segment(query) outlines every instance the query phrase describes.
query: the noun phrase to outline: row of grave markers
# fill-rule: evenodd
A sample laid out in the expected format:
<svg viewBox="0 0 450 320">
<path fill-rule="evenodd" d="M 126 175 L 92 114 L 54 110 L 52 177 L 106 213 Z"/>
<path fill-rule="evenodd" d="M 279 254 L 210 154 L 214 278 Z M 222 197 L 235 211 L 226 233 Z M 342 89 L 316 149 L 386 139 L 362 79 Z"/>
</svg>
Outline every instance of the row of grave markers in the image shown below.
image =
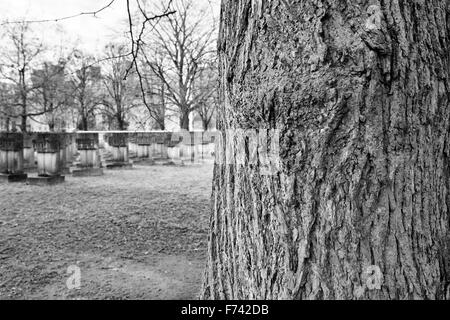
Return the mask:
<svg viewBox="0 0 450 320">
<path fill-rule="evenodd" d="M 122 132 L 44 133 L 32 133 L 0 132 L 0 181 L 16 182 L 21 181 L 36 185 L 49 185 L 64 182 L 66 173 L 75 176 L 98 176 L 103 175 L 103 167 L 110 169 L 131 168 L 134 163 L 145 165 L 162 164 L 170 164 L 183 165 L 213 160 L 215 146 L 214 141 L 215 137 L 214 133 L 188 132 L 154 132 L 136 133 Z M 103 165 L 100 150 L 107 155 L 105 165 Z M 36 170 L 36 174 L 28 176 L 28 172 Z"/>
</svg>

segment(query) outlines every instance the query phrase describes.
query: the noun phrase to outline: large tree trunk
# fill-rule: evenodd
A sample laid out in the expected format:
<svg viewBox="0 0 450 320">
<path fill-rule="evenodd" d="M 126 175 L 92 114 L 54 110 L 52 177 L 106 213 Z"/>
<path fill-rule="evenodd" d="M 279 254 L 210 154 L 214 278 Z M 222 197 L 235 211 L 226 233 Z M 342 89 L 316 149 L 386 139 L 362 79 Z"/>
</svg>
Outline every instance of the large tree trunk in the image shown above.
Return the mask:
<svg viewBox="0 0 450 320">
<path fill-rule="evenodd" d="M 449 138 L 450 12 L 447 0 L 415 1 L 396 0 L 372 1 L 280 1 L 222 0 L 219 46 L 221 98 L 218 119 L 220 130 L 272 128 L 279 130 L 281 169 L 274 175 L 263 175 L 259 165 L 232 165 L 237 154 L 229 146 L 236 146 L 243 133 L 227 136 L 216 155 L 218 163 L 225 163 L 225 147 L 228 153 L 226 164 L 216 164 L 214 169 L 213 202 L 208 260 L 202 298 L 220 299 L 441 299 L 450 298 L 450 159 Z M 374 285 L 373 275 L 382 286 Z"/>
</svg>

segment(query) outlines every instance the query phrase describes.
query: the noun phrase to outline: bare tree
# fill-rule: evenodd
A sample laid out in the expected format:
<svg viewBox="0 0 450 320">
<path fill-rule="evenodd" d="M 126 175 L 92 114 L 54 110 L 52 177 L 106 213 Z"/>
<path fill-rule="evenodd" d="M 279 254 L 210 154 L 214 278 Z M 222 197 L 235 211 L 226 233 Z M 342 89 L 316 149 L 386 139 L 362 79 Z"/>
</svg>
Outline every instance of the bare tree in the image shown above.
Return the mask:
<svg viewBox="0 0 450 320">
<path fill-rule="evenodd" d="M 102 101 L 103 106 L 100 111 L 103 115 L 113 123 L 113 128 L 121 130 L 126 130 L 128 126 L 127 118 L 133 109 L 139 106 L 137 99 L 139 96 L 138 92 L 139 88 L 134 71 L 129 69 L 130 61 L 126 55 L 127 51 L 127 47 L 121 44 L 109 44 L 105 49 L 105 57 L 103 65 L 103 73 L 102 77 L 104 86 L 106 93 L 105 97 Z"/>
<path fill-rule="evenodd" d="M 168 1 L 168 5 L 159 13 L 148 15 L 142 8 L 142 4 L 140 0 L 127 0 L 126 5 L 128 16 L 129 30 L 131 42 L 131 50 L 118 57 L 130 57 L 131 59 L 125 77 L 127 77 L 129 72 L 134 68 L 139 76 L 140 89 L 144 104 L 149 110 L 154 109 L 149 105 L 147 105 L 146 96 L 144 88 L 144 81 L 138 69 L 138 56 L 142 53 L 143 37 L 148 26 L 158 24 L 160 20 L 175 13 L 175 11 L 170 8 L 171 0 Z M 11 21 L 5 20 L 0 24 L 10 29 L 18 29 L 22 26 L 27 26 L 28 30 L 28 24 L 56 22 L 76 18 L 82 16 L 91 16 L 96 17 L 101 13 L 109 8 L 117 0 L 111 0 L 99 9 L 51 19 Z M 87 123 L 87 117 L 91 117 L 96 106 L 87 107 L 84 102 L 85 101 L 84 94 L 86 92 L 83 88 L 87 81 L 79 78 L 85 78 L 82 73 L 86 76 L 89 72 L 77 72 L 78 76 L 71 80 L 78 92 L 77 97 L 79 109 L 79 127 L 85 127 Z M 84 64 L 79 71 L 87 71 L 100 62 L 105 61 L 102 59 L 97 61 L 93 61 L 89 64 Z M 140 18 L 137 23 L 132 16 L 132 4 L 139 8 Z M 26 122 L 27 115 L 26 112 L 22 112 L 22 122 Z M 28 92 L 27 88 L 22 88 L 21 92 Z M 27 104 L 22 102 L 23 109 L 26 109 Z M 40 115 L 44 113 L 33 113 L 29 115 Z M 15 116 L 7 114 L 8 119 Z M 6 109 L 0 111 L 5 115 Z M 68 112 L 74 112 L 71 108 Z M 155 116 L 153 113 L 150 117 Z"/>
<path fill-rule="evenodd" d="M 102 104 L 101 87 L 101 68 L 95 65 L 95 60 L 93 57 L 85 55 L 79 51 L 74 53 L 75 59 L 75 71 L 71 73 L 70 85 L 74 93 L 75 107 L 77 110 L 78 121 L 77 122 L 77 126 L 79 130 L 88 130 L 95 125 L 95 117 L 98 107 Z"/>
<path fill-rule="evenodd" d="M 213 26 L 206 25 L 202 13 L 197 10 L 192 0 L 178 0 L 170 2 L 175 13 L 167 17 L 154 26 L 153 31 L 142 51 L 142 56 L 147 66 L 158 78 L 165 87 L 167 100 L 175 107 L 180 117 L 180 128 L 189 130 L 189 114 L 198 106 L 197 102 L 202 100 L 212 92 L 196 91 L 195 86 L 203 69 L 207 67 L 208 61 L 214 58 L 214 50 L 215 30 Z M 159 6 L 164 8 L 164 3 Z"/>
<path fill-rule="evenodd" d="M 145 106 L 141 105 L 131 111 L 128 117 L 130 124 L 133 123 L 135 127 L 136 130 L 140 130 L 143 131 L 151 129 L 159 129 L 158 125 L 155 126 L 155 122 L 154 120 L 149 114 Z"/>
<path fill-rule="evenodd" d="M 141 78 L 143 93 L 145 97 L 145 105 L 147 109 L 149 116 L 155 124 L 153 129 L 165 130 L 166 125 L 165 122 L 166 118 L 166 114 L 168 107 L 167 105 L 168 103 L 166 95 L 167 90 L 166 85 L 151 69 L 145 67 L 145 62 L 143 68 L 141 68 L 145 70 L 141 73 Z"/>
<path fill-rule="evenodd" d="M 198 104 L 198 108 L 196 110 L 200 117 L 202 122 L 202 127 L 204 131 L 211 129 L 211 125 L 212 121 L 214 118 L 218 104 L 218 95 L 215 95 L 206 100 L 203 101 Z"/>
<path fill-rule="evenodd" d="M 14 93 L 9 106 L 11 107 L 8 112 L 13 112 L 7 115 L 11 118 L 20 118 L 20 128 L 23 132 L 27 131 L 27 121 L 30 116 L 35 116 L 44 114 L 47 110 L 37 110 L 30 104 L 30 99 L 32 92 L 36 89 L 31 82 L 31 71 L 39 56 L 43 52 L 44 47 L 40 39 L 35 36 L 31 30 L 28 22 L 19 22 L 17 23 L 5 26 L 2 36 L 2 42 L 0 58 L 0 74 L 1 80 L 11 83 L 14 87 Z M 3 113 L 7 112 L 3 109 Z"/>
<path fill-rule="evenodd" d="M 201 118 L 203 131 L 207 131 L 210 127 L 211 123 L 214 118 L 219 102 L 217 72 L 216 63 L 216 59 L 209 62 L 207 67 L 200 73 L 199 78 L 194 88 L 194 92 L 199 96 L 199 100 L 196 103 L 194 108 Z"/>
<path fill-rule="evenodd" d="M 14 113 L 12 105 L 13 105 L 14 89 L 12 84 L 8 83 L 0 82 L 0 117 L 1 121 L 0 130 L 9 131 L 11 127 L 12 121 L 11 117 Z"/>
<path fill-rule="evenodd" d="M 56 128 L 63 129 L 65 128 L 66 120 L 66 112 L 69 106 L 73 105 L 73 89 L 71 90 L 65 74 L 67 60 L 61 58 L 56 64 L 48 61 L 44 63 L 42 68 L 33 70 L 31 78 L 33 85 L 36 89 L 33 95 L 33 103 L 39 105 L 45 114 L 38 118 L 33 116 L 30 118 L 37 122 L 41 122 L 40 118 L 44 118 L 43 123 L 49 126 L 50 131 L 54 131 Z"/>
</svg>

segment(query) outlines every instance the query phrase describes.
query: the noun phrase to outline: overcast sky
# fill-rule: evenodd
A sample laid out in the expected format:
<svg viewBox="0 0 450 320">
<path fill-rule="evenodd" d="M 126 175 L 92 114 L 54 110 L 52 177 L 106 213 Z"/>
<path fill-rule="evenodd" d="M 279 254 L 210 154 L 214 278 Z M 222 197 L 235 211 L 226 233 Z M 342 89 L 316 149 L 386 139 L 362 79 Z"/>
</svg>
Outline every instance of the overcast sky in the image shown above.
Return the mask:
<svg viewBox="0 0 450 320">
<path fill-rule="evenodd" d="M 90 16 L 82 16 L 54 23 L 42 23 L 36 24 L 36 29 L 43 33 L 47 43 L 51 45 L 57 45 L 61 42 L 65 43 L 69 46 L 78 40 L 78 46 L 82 49 L 87 50 L 93 53 L 102 49 L 107 42 L 114 40 L 121 36 L 125 37 L 127 29 L 126 21 L 127 19 L 126 4 L 126 0 L 116 0 L 110 7 L 99 13 L 97 18 Z M 79 14 L 77 13 L 95 11 L 103 7 L 112 0 L 0 0 L 0 20 L 18 20 L 22 19 L 31 20 L 42 20 L 59 18 Z M 214 15 L 218 15 L 218 0 L 195 0 L 195 2 L 204 2 L 208 4 L 211 2 L 212 11 Z M 65 34 L 58 31 L 65 30 Z"/>
</svg>

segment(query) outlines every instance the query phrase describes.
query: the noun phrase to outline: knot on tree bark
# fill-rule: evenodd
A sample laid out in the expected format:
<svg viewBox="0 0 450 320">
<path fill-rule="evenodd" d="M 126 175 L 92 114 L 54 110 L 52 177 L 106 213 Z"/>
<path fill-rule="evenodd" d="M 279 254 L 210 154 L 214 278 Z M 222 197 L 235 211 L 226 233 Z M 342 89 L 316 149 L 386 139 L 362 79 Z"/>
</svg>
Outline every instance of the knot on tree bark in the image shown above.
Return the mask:
<svg viewBox="0 0 450 320">
<path fill-rule="evenodd" d="M 387 55 L 391 53 L 391 42 L 388 31 L 384 15 L 381 9 L 378 5 L 370 5 L 367 10 L 368 17 L 363 27 L 361 34 L 362 39 L 370 49 L 378 53 L 383 55 Z"/>
</svg>

